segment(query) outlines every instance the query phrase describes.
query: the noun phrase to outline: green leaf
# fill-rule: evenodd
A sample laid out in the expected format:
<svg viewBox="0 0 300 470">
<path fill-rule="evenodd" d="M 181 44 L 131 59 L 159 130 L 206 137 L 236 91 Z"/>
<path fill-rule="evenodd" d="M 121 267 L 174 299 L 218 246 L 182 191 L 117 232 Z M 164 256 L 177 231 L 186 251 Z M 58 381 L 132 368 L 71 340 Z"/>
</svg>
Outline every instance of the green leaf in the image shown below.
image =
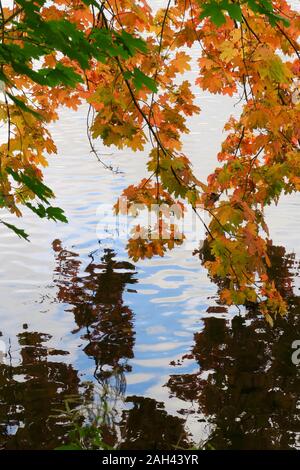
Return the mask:
<svg viewBox="0 0 300 470">
<path fill-rule="evenodd" d="M 133 81 L 137 89 L 138 90 L 139 90 L 144 86 L 145 86 L 149 89 L 154 92 L 157 92 L 158 88 L 156 82 L 151 78 L 147 76 L 137 68 L 135 68 L 133 74 Z"/>
<path fill-rule="evenodd" d="M 119 36 L 126 47 L 130 51 L 131 55 L 132 55 L 138 50 L 145 53 L 147 52 L 147 46 L 146 42 L 142 39 L 136 37 L 131 34 L 130 34 L 123 30 L 120 36 Z"/>
<path fill-rule="evenodd" d="M 49 220 L 51 219 L 55 221 L 60 221 L 66 223 L 68 223 L 68 220 L 64 214 L 64 211 L 60 208 L 51 206 L 47 208 L 46 213 L 47 213 L 47 217 Z"/>
<path fill-rule="evenodd" d="M 218 26 L 220 26 L 225 23 L 226 19 L 225 13 L 227 12 L 230 18 L 237 21 L 242 21 L 242 12 L 241 5 L 245 5 L 255 13 L 265 15 L 268 19 L 271 25 L 275 26 L 278 21 L 281 21 L 285 26 L 289 26 L 289 21 L 285 18 L 275 13 L 272 1 L 270 0 L 243 0 L 239 3 L 235 3 L 228 0 L 208 0 L 204 2 L 200 1 L 200 5 L 202 8 L 202 12 L 200 16 L 201 19 L 206 18 L 210 18 L 212 22 Z"/>
<path fill-rule="evenodd" d="M 228 4 L 226 9 L 228 10 L 229 15 L 231 18 L 232 19 L 241 22 L 242 20 L 242 13 L 241 8 L 239 4 Z"/>
<path fill-rule="evenodd" d="M 16 226 L 6 222 L 5 223 L 2 219 L 0 222 L 1 223 L 7 227 L 15 233 L 17 234 L 19 238 L 26 239 L 24 240 L 29 241 L 28 237 L 29 237 L 27 233 L 24 230 L 17 227 Z"/>
<path fill-rule="evenodd" d="M 214 0 L 211 0 L 211 1 L 203 5 L 203 10 L 200 16 L 201 20 L 202 19 L 207 17 L 210 18 L 212 22 L 219 26 L 223 25 L 225 23 L 226 19 L 222 11 L 221 5 Z"/>
<path fill-rule="evenodd" d="M 56 86 L 61 83 L 68 86 L 75 88 L 76 84 L 83 81 L 82 77 L 74 71 L 71 67 L 67 67 L 60 63 L 58 63 L 54 69 L 41 69 L 40 75 L 43 75 L 46 80 L 46 84 L 52 86 Z"/>
<path fill-rule="evenodd" d="M 29 107 L 21 100 L 16 97 L 10 93 L 8 92 L 5 93 L 9 96 L 9 97 L 18 107 L 24 111 L 29 113 L 36 117 L 37 119 L 42 120 L 44 119 L 42 115 Z"/>
<path fill-rule="evenodd" d="M 7 173 L 11 175 L 17 182 L 25 185 L 37 196 L 44 202 L 48 204 L 48 199 L 55 197 L 51 189 L 42 183 L 39 179 L 28 174 L 23 173 L 19 172 L 20 173 L 16 172 L 10 168 L 6 168 Z"/>
<path fill-rule="evenodd" d="M 41 203 L 36 206 L 29 202 L 26 202 L 25 205 L 36 214 L 41 218 L 46 218 L 49 220 L 60 221 L 64 223 L 67 223 L 68 221 L 64 213 L 63 209 L 54 206 L 44 207 Z"/>
</svg>

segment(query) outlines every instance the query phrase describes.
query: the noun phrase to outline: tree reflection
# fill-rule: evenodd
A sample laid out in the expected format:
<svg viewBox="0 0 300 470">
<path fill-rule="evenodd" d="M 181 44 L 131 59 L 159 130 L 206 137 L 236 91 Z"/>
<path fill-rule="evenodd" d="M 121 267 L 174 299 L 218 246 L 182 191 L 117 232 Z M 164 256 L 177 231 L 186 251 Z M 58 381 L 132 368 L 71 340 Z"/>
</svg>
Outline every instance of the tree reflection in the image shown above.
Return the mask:
<svg viewBox="0 0 300 470">
<path fill-rule="evenodd" d="M 57 298 L 70 306 L 76 323 L 79 327 L 74 332 L 81 332 L 83 339 L 88 342 L 83 351 L 96 362 L 94 376 L 103 387 L 113 386 L 117 395 L 125 393 L 125 384 L 124 373 L 131 370 L 127 360 L 133 357 L 134 336 L 133 325 L 133 314 L 130 308 L 124 304 L 123 297 L 126 286 L 138 282 L 134 277 L 136 267 L 127 261 L 115 261 L 115 253 L 110 249 L 105 249 L 99 262 L 95 261 L 95 254 L 90 255 L 92 260 L 83 271 L 82 264 L 76 253 L 63 249 L 60 240 L 54 240 L 53 245 L 56 259 L 55 282 L 58 287 Z"/>
<path fill-rule="evenodd" d="M 132 370 L 127 362 L 133 355 L 134 338 L 133 323 L 133 314 L 129 307 L 123 304 L 123 296 L 126 286 L 138 282 L 134 277 L 134 267 L 131 263 L 115 261 L 113 250 L 105 249 L 100 261 L 96 262 L 93 255 L 89 265 L 81 272 L 81 263 L 75 253 L 63 249 L 60 242 L 56 240 L 53 245 L 56 256 L 55 282 L 58 287 L 58 299 L 72 306 L 71 309 L 78 327 L 77 331 L 83 332 L 83 337 L 87 342 L 84 352 L 95 360 L 95 377 L 104 389 L 110 386 L 107 396 L 110 400 L 113 387 L 117 395 L 125 392 L 123 373 Z M 110 422 L 110 427 L 103 425 L 103 433 L 105 441 L 111 445 L 117 445 L 124 449 L 164 449 L 171 448 L 177 445 L 186 446 L 188 441 L 184 427 L 184 420 L 170 415 L 164 409 L 163 404 L 149 398 L 133 396 L 126 399 L 126 403 L 130 404 L 132 408 L 123 411 L 119 425 L 122 438 L 120 445 L 114 427 L 114 423 Z"/>
<path fill-rule="evenodd" d="M 47 347 L 51 335 L 26 331 L 18 335 L 21 360 L 19 366 L 0 364 L 1 399 L 0 404 L 0 447 L 10 449 L 51 449 L 68 440 L 70 421 L 67 413 L 55 414 L 55 409 L 63 410 L 65 401 L 71 396 L 82 397 L 81 405 L 76 408 L 79 426 L 84 423 L 101 430 L 101 436 L 106 444 L 124 449 L 168 449 L 193 446 L 184 421 L 191 412 L 192 401 L 201 421 L 205 420 L 207 433 L 206 444 L 216 449 L 287 449 L 299 446 L 300 417 L 299 412 L 300 368 L 291 362 L 293 340 L 300 338 L 300 298 L 295 292 L 294 282 L 299 272 L 294 255 L 287 255 L 282 247 L 268 247 L 271 260 L 270 276 L 289 305 L 288 316 L 277 319 L 272 329 L 258 313 L 254 304 L 248 304 L 247 313 L 235 315 L 231 320 L 218 317 L 219 313 L 224 313 L 221 304 L 210 310 L 215 315 L 204 319 L 203 329 L 194 336 L 195 343 L 190 356 L 199 364 L 199 370 L 191 374 L 171 375 L 167 385 L 171 393 L 186 402 L 179 417 L 168 414 L 163 404 L 151 398 L 134 396 L 127 397 L 118 413 L 114 414 L 114 403 L 125 394 L 125 373 L 131 370 L 127 360 L 133 357 L 134 336 L 133 313 L 123 300 L 128 285 L 136 283 L 134 266 L 130 263 L 116 260 L 113 250 L 105 249 L 101 255 L 94 253 L 86 267 L 75 252 L 65 250 L 57 239 L 53 244 L 56 259 L 55 280 L 58 301 L 66 304 L 66 311 L 72 311 L 77 326 L 73 333 L 79 333 L 85 341 L 84 353 L 95 362 L 94 373 L 97 386 L 81 382 L 75 369 L 57 358 L 68 353 Z M 87 403 L 93 419 L 87 421 Z M 214 279 L 217 284 L 225 281 Z"/>
<path fill-rule="evenodd" d="M 194 336 L 195 344 L 191 355 L 199 363 L 199 372 L 192 374 L 170 376 L 168 384 L 172 395 L 179 397 L 187 402 L 194 401 L 207 424 L 208 444 L 217 449 L 286 449 L 299 446 L 300 415 L 299 411 L 300 367 L 293 364 L 291 360 L 292 351 L 291 346 L 293 341 L 300 338 L 300 299 L 293 291 L 293 270 L 296 266 L 294 256 L 285 254 L 284 247 L 269 247 L 272 266 L 269 273 L 278 288 L 289 304 L 289 312 L 285 318 L 277 318 L 273 329 L 257 313 L 254 306 L 249 305 L 245 316 L 236 315 L 231 322 L 222 318 L 213 317 L 204 319 L 204 329 Z"/>
<path fill-rule="evenodd" d="M 63 407 L 64 400 L 71 395 L 79 395 L 79 379 L 77 373 L 72 366 L 61 362 L 54 361 L 51 356 L 61 356 L 69 353 L 49 348 L 44 344 L 51 339 L 50 335 L 34 332 L 23 331 L 18 336 L 21 360 L 20 365 L 15 366 L 3 364 L 0 365 L 0 386 L 1 390 L 0 413 L 0 444 L 2 448 L 11 449 L 54 449 L 65 437 L 69 428 L 68 420 L 59 421 L 54 417 L 55 409 Z"/>
<path fill-rule="evenodd" d="M 113 444 L 116 438 L 114 423 L 110 422 L 113 404 L 125 391 L 124 373 L 131 370 L 127 360 L 133 357 L 134 336 L 131 309 L 123 303 L 123 297 L 127 284 L 133 284 L 137 282 L 134 278 L 134 267 L 131 263 L 116 261 L 112 250 L 106 248 L 98 263 L 91 254 L 91 261 L 85 269 L 77 253 L 63 249 L 60 240 L 52 242 L 56 257 L 55 282 L 58 288 L 57 300 L 68 305 L 67 310 L 72 312 L 78 328 L 73 333 L 80 332 L 87 343 L 83 352 L 95 361 L 94 376 L 101 386 L 97 388 L 90 384 L 86 387 L 80 380 L 76 371 L 70 365 L 49 360 L 50 356 L 64 355 L 69 353 L 48 348 L 44 343 L 51 339 L 51 335 L 25 331 L 18 336 L 20 348 L 21 364 L 17 366 L 0 364 L 1 399 L 0 404 L 0 420 L 1 446 L 10 449 L 52 449 L 66 440 L 70 427 L 70 417 L 65 411 L 65 402 L 70 396 L 80 398 L 82 403 L 92 403 L 96 412 L 101 411 L 101 418 L 104 436 L 107 441 Z"/>
<path fill-rule="evenodd" d="M 178 447 L 189 447 L 189 442 L 188 437 L 184 428 L 185 420 L 175 416 L 169 415 L 164 408 L 164 404 L 150 398 L 132 396 L 127 398 L 126 402 L 132 404 L 132 408 L 123 412 L 122 420 L 120 424 L 121 432 L 123 436 L 122 442 L 119 448 L 129 450 L 143 450 L 148 449 L 157 450 L 172 449 Z"/>
</svg>

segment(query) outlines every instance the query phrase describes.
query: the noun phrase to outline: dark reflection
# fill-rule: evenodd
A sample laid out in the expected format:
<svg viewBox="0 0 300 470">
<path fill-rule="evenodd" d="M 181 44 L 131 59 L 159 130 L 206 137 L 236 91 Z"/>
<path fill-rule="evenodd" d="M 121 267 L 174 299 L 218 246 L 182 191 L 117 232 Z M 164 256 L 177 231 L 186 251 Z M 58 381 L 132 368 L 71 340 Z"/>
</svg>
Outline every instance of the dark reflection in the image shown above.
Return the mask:
<svg viewBox="0 0 300 470">
<path fill-rule="evenodd" d="M 95 423 L 101 422 L 103 438 L 110 444 L 115 444 L 116 440 L 115 424 L 113 420 L 115 402 L 125 393 L 125 382 L 124 373 L 131 370 L 128 361 L 133 355 L 134 338 L 133 323 L 133 314 L 129 307 L 124 304 L 123 297 L 127 284 L 133 284 L 137 282 L 134 278 L 134 266 L 127 262 L 116 261 L 114 252 L 106 248 L 97 263 L 95 252 L 86 268 L 76 253 L 63 249 L 59 240 L 54 240 L 53 245 L 56 260 L 55 275 L 55 283 L 58 287 L 57 300 L 67 304 L 66 311 L 72 312 L 77 326 L 73 333 L 81 333 L 81 338 L 87 342 L 82 351 L 95 362 L 94 376 L 98 384 L 96 388 L 91 384 L 82 383 L 72 366 L 54 360 L 53 356 L 67 355 L 68 352 L 51 349 L 45 344 L 51 339 L 51 335 L 25 331 L 18 335 L 21 360 L 20 366 L 0 364 L 0 428 L 1 438 L 0 447 L 10 449 L 52 449 L 67 441 L 73 418 L 72 413 L 66 413 L 66 404 L 72 397 L 71 408 L 83 410 L 87 402 Z M 76 422 L 83 423 L 85 418 L 76 412 Z"/>
<path fill-rule="evenodd" d="M 171 375 L 168 385 L 172 394 L 188 402 L 193 401 L 207 424 L 207 445 L 216 449 L 287 449 L 299 446 L 300 424 L 300 365 L 294 365 L 291 360 L 293 340 L 300 339 L 300 297 L 294 294 L 293 283 L 293 271 L 296 267 L 294 255 L 286 255 L 284 247 L 270 247 L 270 255 L 272 267 L 269 273 L 281 293 L 288 300 L 289 312 L 285 318 L 278 318 L 273 329 L 259 315 L 254 306 L 250 306 L 245 316 L 236 315 L 231 321 L 215 317 L 204 319 L 204 329 L 194 336 L 195 343 L 191 356 L 199 363 L 199 372 L 185 375 Z"/>
<path fill-rule="evenodd" d="M 59 287 L 58 299 L 71 305 L 71 309 L 78 327 L 75 332 L 81 332 L 83 338 L 89 342 L 84 349 L 86 354 L 94 359 L 96 365 L 95 372 L 95 378 L 105 390 L 113 381 L 116 394 L 122 394 L 125 390 L 124 372 L 132 370 L 127 362 L 133 355 L 134 338 L 133 323 L 133 314 L 129 307 L 123 304 L 123 294 L 128 284 L 133 284 L 137 282 L 134 276 L 134 267 L 131 263 L 116 261 L 114 252 L 109 249 L 105 249 L 100 261 L 96 262 L 94 254 L 89 265 L 82 272 L 80 262 L 76 254 L 63 249 L 59 241 L 55 241 L 53 245 L 56 255 L 55 283 Z M 127 398 L 126 402 L 131 408 L 122 412 L 121 419 L 118 424 L 122 438 L 120 444 L 115 429 L 116 422 L 111 420 L 103 425 L 103 434 L 105 442 L 124 449 L 168 449 L 178 445 L 186 447 L 188 442 L 184 426 L 184 420 L 170 415 L 164 409 L 164 405 L 149 398 L 132 396 Z M 107 398 L 111 399 L 112 388 L 107 393 Z"/>
<path fill-rule="evenodd" d="M 57 300 L 66 305 L 65 310 L 73 314 L 76 326 L 72 334 L 79 334 L 84 341 L 83 355 L 89 356 L 93 364 L 95 381 L 87 384 L 73 367 L 64 362 L 67 352 L 49 348 L 50 335 L 30 331 L 25 323 L 23 332 L 18 335 L 21 359 L 18 365 L 0 364 L 0 447 L 8 449 L 51 449 L 70 441 L 70 429 L 75 422 L 68 413 L 64 413 L 66 401 L 71 397 L 81 397 L 80 405 L 74 401 L 71 411 L 76 411 L 76 426 L 89 425 L 86 441 L 87 446 L 100 428 L 102 442 L 110 446 L 125 449 L 167 449 L 191 447 L 198 445 L 188 433 L 185 418 L 195 409 L 200 422 L 206 422 L 205 446 L 216 449 L 287 449 L 299 446 L 300 418 L 299 413 L 300 367 L 291 362 L 293 340 L 300 340 L 300 297 L 295 293 L 294 282 L 300 271 L 293 255 L 287 255 L 282 247 L 270 247 L 271 268 L 269 274 L 288 303 L 289 311 L 285 318 L 277 318 L 273 329 L 261 318 L 253 305 L 248 304 L 246 314 L 224 319 L 224 306 L 219 304 L 206 311 L 214 316 L 204 319 L 203 329 L 194 336 L 195 343 L 191 353 L 184 357 L 194 359 L 199 366 L 199 370 L 191 374 L 171 375 L 167 385 L 171 393 L 187 403 L 180 411 L 180 417 L 169 415 L 163 404 L 147 397 L 129 396 L 123 404 L 125 389 L 125 373 L 130 372 L 129 360 L 133 357 L 134 338 L 133 313 L 124 300 L 124 292 L 133 290 L 131 285 L 136 283 L 134 266 L 130 263 L 116 260 L 114 252 L 108 249 L 90 255 L 90 261 L 86 266 L 76 253 L 64 249 L 58 239 L 53 244 L 56 261 L 54 280 L 57 287 Z"/>
<path fill-rule="evenodd" d="M 85 269 L 81 271 L 82 266 L 77 254 L 63 249 L 59 240 L 54 240 L 53 245 L 56 259 L 55 282 L 59 289 L 57 296 L 60 302 L 66 302 L 72 307 L 67 309 L 74 314 L 75 321 L 78 326 L 74 333 L 81 332 L 83 339 L 88 342 L 83 351 L 95 361 L 95 371 L 94 375 L 98 382 L 104 385 L 114 382 L 114 386 L 120 393 L 124 393 L 125 389 L 124 373 L 131 370 L 127 360 L 133 357 L 134 336 L 133 325 L 133 314 L 130 308 L 123 303 L 123 295 L 127 284 L 133 284 L 137 282 L 134 276 L 135 267 L 129 262 L 115 260 L 115 253 L 110 249 L 105 249 L 101 258 L 98 262 L 94 260 L 95 255 L 91 255 L 91 261 Z"/>
<path fill-rule="evenodd" d="M 51 339 L 50 335 L 34 332 L 25 331 L 18 335 L 21 360 L 19 365 L 15 366 L 3 364 L 0 365 L 0 388 L 1 392 L 0 405 L 0 447 L 8 449 L 53 449 L 65 438 L 69 428 L 68 421 L 57 420 L 54 415 L 54 410 L 64 406 L 64 401 L 69 395 L 79 394 L 79 379 L 76 371 L 69 365 L 53 360 L 51 356 L 61 356 L 69 353 L 58 350 L 48 348 L 46 343 Z"/>
<path fill-rule="evenodd" d="M 105 249 L 101 259 L 96 263 L 94 254 L 89 265 L 82 271 L 81 263 L 75 253 L 63 249 L 59 241 L 54 241 L 53 246 L 56 256 L 55 283 L 59 287 L 58 296 L 59 301 L 71 304 L 71 309 L 78 327 L 74 332 L 81 332 L 82 338 L 89 341 L 83 351 L 95 360 L 95 377 L 104 391 L 101 397 L 109 400 L 108 406 L 111 407 L 112 392 L 119 396 L 125 392 L 125 385 L 124 372 L 129 372 L 131 369 L 127 362 L 133 355 L 134 338 L 133 323 L 133 314 L 129 307 L 123 304 L 123 294 L 127 285 L 136 283 L 134 266 L 130 263 L 116 261 L 114 252 L 109 249 Z M 102 433 L 105 443 L 123 449 L 168 449 L 179 445 L 186 447 L 188 442 L 184 426 L 184 420 L 170 415 L 164 409 L 164 405 L 149 398 L 132 396 L 125 400 L 132 407 L 122 412 L 121 420 L 115 419 L 103 420 L 103 407 L 100 412 L 102 417 Z M 116 426 L 117 421 L 122 438 L 120 443 L 117 435 Z"/>
<path fill-rule="evenodd" d="M 123 412 L 122 420 L 120 424 L 121 432 L 123 439 L 119 448 L 129 450 L 155 450 L 174 449 L 179 447 L 184 448 L 191 446 L 184 425 L 186 420 L 168 414 L 164 408 L 164 404 L 153 399 L 135 396 L 127 397 L 126 402 L 131 404 L 132 408 Z"/>
</svg>

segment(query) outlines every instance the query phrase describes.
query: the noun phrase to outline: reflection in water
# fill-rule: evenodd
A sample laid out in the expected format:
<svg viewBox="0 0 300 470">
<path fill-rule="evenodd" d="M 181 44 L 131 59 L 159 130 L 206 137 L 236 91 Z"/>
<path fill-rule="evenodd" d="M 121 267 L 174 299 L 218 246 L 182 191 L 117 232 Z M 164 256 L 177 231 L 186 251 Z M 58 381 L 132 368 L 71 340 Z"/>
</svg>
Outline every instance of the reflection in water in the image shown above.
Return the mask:
<svg viewBox="0 0 300 470">
<path fill-rule="evenodd" d="M 67 303 L 72 306 L 71 310 L 78 326 L 77 332 L 84 331 L 83 337 L 88 343 L 84 350 L 86 354 L 94 359 L 96 366 L 94 376 L 100 383 L 105 384 L 114 379 L 119 393 L 124 393 L 125 389 L 124 372 L 130 371 L 130 367 L 127 363 L 128 359 L 133 357 L 134 335 L 132 319 L 133 314 L 130 308 L 123 303 L 123 294 L 127 284 L 133 284 L 137 282 L 133 277 L 135 268 L 130 262 L 119 262 L 114 259 L 115 255 L 111 249 L 106 249 L 99 263 L 95 262 L 93 255 L 92 260 L 81 275 L 80 272 L 81 263 L 78 259 L 78 255 L 62 248 L 60 241 L 56 240 L 52 243 L 56 257 L 57 266 L 55 270 L 55 282 L 59 288 L 58 297 L 59 301 Z"/>
<path fill-rule="evenodd" d="M 58 422 L 53 415 L 55 409 L 62 407 L 65 399 L 70 395 L 79 394 L 79 381 L 77 373 L 70 365 L 53 360 L 51 356 L 59 356 L 69 353 L 48 348 L 45 344 L 50 339 L 50 335 L 24 331 L 17 336 L 21 350 L 21 364 L 16 366 L 0 364 L 0 385 L 1 389 L 0 410 L 0 447 L 8 449 L 52 449 L 57 446 L 59 442 L 65 439 L 68 429 L 68 422 Z"/>
<path fill-rule="evenodd" d="M 100 386 L 95 393 L 95 401 L 98 401 L 100 393 L 100 406 L 96 407 L 97 420 L 93 423 L 101 422 L 102 432 L 105 442 L 111 445 L 115 444 L 117 439 L 116 424 L 118 420 L 118 405 L 126 390 L 125 372 L 130 372 L 131 368 L 128 364 L 128 359 L 133 358 L 134 335 L 132 318 L 133 314 L 129 307 L 123 304 L 123 294 L 127 285 L 138 282 L 134 277 L 135 267 L 129 262 L 115 261 L 115 253 L 110 249 L 105 249 L 99 262 L 94 261 L 97 253 L 90 254 L 91 261 L 81 273 L 81 264 L 76 253 L 63 249 L 59 240 L 54 240 L 53 245 L 56 259 L 55 282 L 58 287 L 57 300 L 68 304 L 68 311 L 72 312 L 78 328 L 73 333 L 81 332 L 81 338 L 85 340 L 87 344 L 84 349 L 85 354 L 93 359 L 95 364 L 94 377 Z"/>
<path fill-rule="evenodd" d="M 81 396 L 81 404 L 73 403 L 74 411 L 80 408 L 79 422 L 101 427 L 103 441 L 109 445 L 125 449 L 171 449 L 177 447 L 191 447 L 195 444 L 188 428 L 188 419 L 193 411 L 200 428 L 205 421 L 206 445 L 216 449 L 285 449 L 300 446 L 299 438 L 300 420 L 299 412 L 300 368 L 291 362 L 291 343 L 300 337 L 300 298 L 294 292 L 297 266 L 293 255 L 286 255 L 284 248 L 270 246 L 271 269 L 269 273 L 289 305 L 288 317 L 277 319 L 273 329 L 255 312 L 255 305 L 249 305 L 246 314 L 226 319 L 221 305 L 205 319 L 203 329 L 194 335 L 195 344 L 191 352 L 182 358 L 193 359 L 199 366 L 198 372 L 171 375 L 167 383 L 171 396 L 183 401 L 177 416 L 168 413 L 166 404 L 151 398 L 133 395 L 125 398 L 125 374 L 131 370 L 129 361 L 133 356 L 134 338 L 133 313 L 124 301 L 124 291 L 134 291 L 126 286 L 136 283 L 135 268 L 131 263 L 116 260 L 113 250 L 105 249 L 101 255 L 95 252 L 86 268 L 76 253 L 64 249 L 59 240 L 54 240 L 53 245 L 56 261 L 54 280 L 57 287 L 57 301 L 66 304 L 66 310 L 72 312 L 77 326 L 73 333 L 79 333 L 86 343 L 82 352 L 94 361 L 95 384 L 85 383 L 73 366 L 60 361 L 69 352 L 48 348 L 46 343 L 51 339 L 50 335 L 24 330 L 18 337 L 21 361 L 19 365 L 0 364 L 1 397 L 0 402 L 0 447 L 10 449 L 51 449 L 69 440 L 70 418 L 67 413 L 56 414 L 54 410 L 65 410 L 65 402 L 71 396 Z M 88 422 L 85 403 L 94 408 L 97 419 Z"/>
<path fill-rule="evenodd" d="M 86 354 L 94 359 L 96 366 L 94 375 L 96 379 L 103 388 L 102 399 L 108 400 L 111 407 L 112 396 L 113 392 L 116 399 L 125 392 L 125 385 L 124 372 L 130 372 L 131 368 L 126 362 L 133 357 L 134 335 L 132 319 L 134 313 L 123 303 L 123 294 L 127 284 L 133 284 L 138 281 L 133 277 L 135 269 L 133 265 L 127 262 L 119 262 L 115 260 L 115 253 L 109 249 L 105 249 L 100 261 L 96 263 L 93 254 L 92 261 L 80 275 L 80 262 L 76 254 L 63 249 L 60 242 L 57 240 L 52 244 L 56 255 L 55 283 L 59 286 L 58 300 L 72 306 L 71 310 L 78 326 L 76 331 L 84 331 L 83 337 L 88 343 L 84 350 Z M 121 437 L 120 445 L 115 428 L 116 422 L 111 419 L 103 424 L 103 435 L 106 443 L 126 449 L 164 449 L 178 445 L 187 446 L 187 441 L 184 420 L 170 415 L 164 410 L 164 406 L 153 399 L 133 396 L 126 399 L 126 404 L 133 407 L 123 411 L 119 424 Z"/>
<path fill-rule="evenodd" d="M 139 450 L 152 449 L 160 450 L 169 449 L 173 449 L 177 447 L 189 447 L 189 442 L 186 430 L 184 428 L 185 420 L 171 415 L 165 411 L 163 403 L 160 403 L 153 399 L 135 396 L 127 397 L 126 402 L 134 405 L 131 409 L 123 412 L 123 418 L 120 424 L 123 440 L 119 448 L 129 450 L 141 449 Z"/>
<path fill-rule="evenodd" d="M 132 320 L 133 313 L 123 302 L 123 294 L 127 284 L 133 284 L 137 282 L 134 278 L 134 266 L 127 262 L 119 262 L 114 259 L 114 253 L 107 248 L 98 264 L 93 258 L 81 276 L 80 271 L 81 263 L 77 254 L 63 249 L 60 242 L 56 239 L 53 243 L 56 259 L 55 282 L 58 287 L 57 300 L 68 304 L 68 310 L 73 312 L 75 321 L 78 327 L 73 333 L 84 332 L 82 337 L 87 343 L 83 352 L 95 361 L 94 377 L 101 386 L 96 389 L 89 387 L 88 397 L 89 402 L 95 393 L 100 395 L 100 404 L 110 401 L 106 414 L 102 416 L 107 439 L 111 441 L 115 436 L 113 430 L 107 429 L 107 424 L 114 426 L 111 421 L 113 403 L 125 392 L 125 384 L 124 373 L 131 370 L 127 360 L 133 357 L 134 336 Z M 71 396 L 78 396 L 83 393 L 87 394 L 86 384 L 80 383 L 77 373 L 72 367 L 61 362 L 54 362 L 50 360 L 53 355 L 57 356 L 69 353 L 48 348 L 43 343 L 51 339 L 50 335 L 25 332 L 19 335 L 22 363 L 17 366 L 0 365 L 1 381 L 0 422 L 1 430 L 1 446 L 10 449 L 53 448 L 66 439 L 70 426 L 68 415 L 63 413 L 65 402 Z M 57 410 L 63 410 L 58 416 Z M 60 420 L 65 416 L 65 423 Z M 99 398 L 94 396 L 96 402 Z"/>
<path fill-rule="evenodd" d="M 254 308 L 250 306 L 245 316 L 235 316 L 231 322 L 217 317 L 205 318 L 203 330 L 194 336 L 195 344 L 191 355 L 199 365 L 199 372 L 183 375 L 172 375 L 167 383 L 172 393 L 186 402 L 194 401 L 198 406 L 199 412 L 206 421 L 208 434 L 207 443 L 215 449 L 286 449 L 300 446 L 300 402 L 299 398 L 300 384 L 300 368 L 291 362 L 291 345 L 294 340 L 300 338 L 300 297 L 293 294 L 292 277 L 291 271 L 295 263 L 293 255 L 286 256 L 283 247 L 270 247 L 270 253 L 272 268 L 269 273 L 289 304 L 289 312 L 287 318 L 278 318 L 273 329 L 269 327 L 263 318 L 259 317 Z"/>
</svg>

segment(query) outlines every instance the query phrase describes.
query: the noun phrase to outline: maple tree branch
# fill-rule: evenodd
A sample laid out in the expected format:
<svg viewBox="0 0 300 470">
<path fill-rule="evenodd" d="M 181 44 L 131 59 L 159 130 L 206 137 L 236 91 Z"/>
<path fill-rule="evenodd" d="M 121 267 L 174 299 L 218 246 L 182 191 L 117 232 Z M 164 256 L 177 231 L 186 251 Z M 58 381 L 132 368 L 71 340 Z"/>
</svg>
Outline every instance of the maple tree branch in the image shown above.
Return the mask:
<svg viewBox="0 0 300 470">
<path fill-rule="evenodd" d="M 86 128 L 87 136 L 91 150 L 91 153 L 93 153 L 97 159 L 102 165 L 105 169 L 109 170 L 116 174 L 120 174 L 122 172 L 117 168 L 113 168 L 113 166 L 112 165 L 108 165 L 100 158 L 98 153 L 94 146 L 90 130 L 91 125 L 89 121 L 90 114 L 92 109 L 92 105 L 89 105 L 89 107 L 86 120 Z"/>
<path fill-rule="evenodd" d="M 278 23 L 276 23 L 276 26 L 283 35 L 287 40 L 292 47 L 296 54 L 298 58 L 299 60 L 300 58 L 299 46 L 296 42 L 295 45 L 293 42 L 283 29 L 280 27 Z"/>
<path fill-rule="evenodd" d="M 134 104 L 136 108 L 146 123 L 151 133 L 157 144 L 161 149 L 165 155 L 169 154 L 167 150 L 161 142 L 150 121 L 148 117 L 141 107 L 140 106 L 136 97 L 132 89 L 131 85 L 129 81 L 126 77 L 125 71 L 121 62 L 121 61 L 118 56 L 114 57 L 114 58 L 122 74 L 125 83 Z M 102 12 L 102 16 L 106 29 L 109 29 L 107 19 L 103 11 Z"/>
<path fill-rule="evenodd" d="M 17 16 L 21 13 L 23 12 L 23 8 L 19 8 L 7 18 L 5 19 L 3 14 L 3 18 L 2 22 L 3 26 L 10 22 Z M 0 7 L 3 12 L 2 3 L 3 2 L 0 2 L 1 3 L 1 7 Z"/>
<path fill-rule="evenodd" d="M 251 95 L 255 103 L 255 96 L 253 92 L 252 84 L 249 77 L 250 77 L 248 66 L 246 61 L 245 52 L 244 36 L 244 32 L 242 22 L 240 27 L 241 33 L 241 39 L 242 47 L 243 63 L 245 68 L 246 74 L 246 78 L 247 78 L 250 89 Z M 243 74 L 243 80 L 244 90 L 246 102 L 248 102 L 248 97 L 247 93 L 245 76 Z"/>
<path fill-rule="evenodd" d="M 248 184 L 249 177 L 253 166 L 255 162 L 263 150 L 264 150 L 265 146 L 264 146 L 259 149 L 259 151 L 255 154 L 250 161 L 249 168 L 249 169 L 246 176 L 245 181 L 244 194 L 243 192 L 242 200 L 244 200 L 246 195 Z"/>
<path fill-rule="evenodd" d="M 159 43 L 158 54 L 160 55 L 161 54 L 163 39 L 163 35 L 168 13 L 171 3 L 172 0 L 168 0 L 168 3 L 166 7 L 165 12 L 162 23 L 160 36 Z M 154 97 L 155 93 L 153 91 L 151 98 L 151 102 L 149 108 L 149 123 L 151 120 L 151 118 L 154 119 L 153 107 L 154 101 Z M 158 183 L 158 178 L 160 166 L 160 161 L 159 148 L 157 145 L 157 153 L 156 151 L 157 159 L 157 166 L 156 171 L 157 185 Z M 159 68 L 157 66 L 155 73 L 153 77 L 154 81 L 158 80 L 157 79 L 158 73 Z M 157 198 L 158 200 L 158 195 Z"/>
<path fill-rule="evenodd" d="M 192 209 L 199 219 L 207 231 L 207 232 L 213 241 L 214 239 L 215 241 L 215 237 L 212 234 L 209 228 L 203 219 L 197 211 L 194 205 L 192 205 Z"/>
<path fill-rule="evenodd" d="M 245 135 L 245 128 L 243 125 L 242 130 L 242 132 L 237 146 L 235 152 L 234 156 L 236 157 L 241 145 Z"/>
<path fill-rule="evenodd" d="M 237 235 L 234 235 L 228 230 L 226 228 L 221 222 L 218 218 L 213 212 L 212 210 L 206 207 L 204 207 L 204 210 L 208 212 L 217 222 L 225 233 L 227 233 L 230 237 L 231 238 L 242 239 L 243 237 L 236 234 Z"/>
<path fill-rule="evenodd" d="M 244 15 L 243 13 L 242 16 L 242 17 L 250 32 L 252 33 L 259 43 L 261 43 L 261 41 L 257 34 L 255 32 L 249 24 L 245 16 Z"/>
</svg>

